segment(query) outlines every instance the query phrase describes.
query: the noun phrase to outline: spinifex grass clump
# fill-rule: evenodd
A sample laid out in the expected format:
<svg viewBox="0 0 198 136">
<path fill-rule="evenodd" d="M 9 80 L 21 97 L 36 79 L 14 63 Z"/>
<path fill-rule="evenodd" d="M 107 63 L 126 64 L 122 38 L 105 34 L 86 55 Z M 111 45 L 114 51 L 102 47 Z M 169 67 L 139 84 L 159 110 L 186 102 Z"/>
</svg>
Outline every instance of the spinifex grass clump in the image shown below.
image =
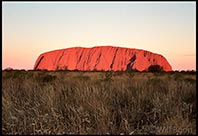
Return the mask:
<svg viewBox="0 0 198 136">
<path fill-rule="evenodd" d="M 57 71 L 12 71 L 2 71 L 2 128 L 3 134 L 25 134 L 29 135 L 34 134 L 196 134 L 196 76 L 191 74 L 178 73 L 169 73 L 157 74 L 148 72 L 135 72 L 118 74 L 112 71 L 106 72 L 101 72 Z"/>
</svg>

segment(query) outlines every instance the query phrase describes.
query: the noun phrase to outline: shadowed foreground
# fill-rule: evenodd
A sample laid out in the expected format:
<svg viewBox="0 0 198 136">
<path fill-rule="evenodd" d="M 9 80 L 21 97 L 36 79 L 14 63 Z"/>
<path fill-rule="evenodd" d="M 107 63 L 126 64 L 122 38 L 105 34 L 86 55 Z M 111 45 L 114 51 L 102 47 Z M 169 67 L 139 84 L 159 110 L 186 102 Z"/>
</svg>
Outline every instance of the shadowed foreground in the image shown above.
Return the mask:
<svg viewBox="0 0 198 136">
<path fill-rule="evenodd" d="M 196 75 L 176 72 L 167 73 L 131 72 L 79 72 L 59 71 L 55 72 L 39 71 L 16 71 L 2 71 L 2 128 L 3 134 L 127 134 L 131 135 L 136 134 L 196 134 Z"/>
</svg>

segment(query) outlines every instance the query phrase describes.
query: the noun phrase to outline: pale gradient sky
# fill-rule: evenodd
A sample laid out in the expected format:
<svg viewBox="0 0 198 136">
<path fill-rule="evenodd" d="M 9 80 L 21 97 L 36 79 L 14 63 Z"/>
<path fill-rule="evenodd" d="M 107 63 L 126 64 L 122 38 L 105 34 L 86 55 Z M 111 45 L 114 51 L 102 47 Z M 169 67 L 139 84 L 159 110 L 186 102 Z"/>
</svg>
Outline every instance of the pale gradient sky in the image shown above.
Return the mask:
<svg viewBox="0 0 198 136">
<path fill-rule="evenodd" d="M 15 69 L 33 69 L 34 64 L 38 56 L 42 53 L 53 50 L 77 46 L 88 47 L 108 45 L 132 48 L 142 49 L 161 54 L 166 58 L 174 70 L 196 70 L 196 2 L 174 2 L 147 3 L 143 2 L 103 3 L 88 3 L 84 2 L 78 3 L 70 3 L 66 2 L 56 3 L 49 3 L 17 2 L 13 3 L 9 2 L 3 2 L 2 7 L 2 41 L 2 68 L 11 67 Z"/>
</svg>

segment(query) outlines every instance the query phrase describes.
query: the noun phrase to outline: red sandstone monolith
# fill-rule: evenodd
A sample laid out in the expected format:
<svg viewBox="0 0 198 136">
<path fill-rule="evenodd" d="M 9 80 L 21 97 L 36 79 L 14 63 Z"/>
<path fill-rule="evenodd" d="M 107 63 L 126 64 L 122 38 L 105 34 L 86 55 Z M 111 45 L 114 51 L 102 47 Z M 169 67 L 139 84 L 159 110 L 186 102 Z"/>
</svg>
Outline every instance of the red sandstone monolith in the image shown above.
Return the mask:
<svg viewBox="0 0 198 136">
<path fill-rule="evenodd" d="M 115 71 L 122 70 L 136 69 L 140 71 L 148 70 L 148 67 L 152 65 L 160 65 L 163 69 L 165 71 L 172 71 L 172 67 L 171 66 L 166 59 L 166 58 L 159 54 L 153 53 L 149 51 L 138 49 L 120 47 L 106 46 L 95 46 L 97 47 L 89 48 L 77 47 L 69 48 L 47 52 L 42 54 L 38 57 L 34 66 L 34 70 L 45 70 L 43 69 L 50 70 L 58 70 L 62 69 L 87 71 L 98 70 L 103 70 L 107 71 L 111 70 Z"/>
</svg>

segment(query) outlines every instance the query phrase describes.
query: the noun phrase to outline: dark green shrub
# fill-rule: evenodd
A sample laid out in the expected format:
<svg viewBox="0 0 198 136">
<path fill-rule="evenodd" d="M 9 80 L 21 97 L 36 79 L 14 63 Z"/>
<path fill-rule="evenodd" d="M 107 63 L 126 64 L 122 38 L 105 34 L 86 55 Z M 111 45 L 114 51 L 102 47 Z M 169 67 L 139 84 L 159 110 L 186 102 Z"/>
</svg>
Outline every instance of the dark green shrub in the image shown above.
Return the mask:
<svg viewBox="0 0 198 136">
<path fill-rule="evenodd" d="M 105 81 L 110 81 L 112 77 L 113 73 L 112 75 L 112 71 L 108 71 L 110 72 L 106 72 L 105 75 Z"/>
<path fill-rule="evenodd" d="M 136 76 L 135 75 L 135 73 L 133 72 L 128 71 L 127 74 L 127 76 L 132 77 Z"/>
<path fill-rule="evenodd" d="M 196 71 L 192 70 L 191 71 L 189 70 L 184 72 L 187 74 L 194 75 L 196 74 Z"/>
<path fill-rule="evenodd" d="M 134 77 L 135 73 L 140 71 L 136 70 L 138 69 L 127 69 L 127 71 L 126 72 L 129 77 Z"/>
<path fill-rule="evenodd" d="M 191 78 L 184 78 L 184 81 L 188 83 L 195 84 L 196 82 L 196 80 Z"/>
<path fill-rule="evenodd" d="M 14 78 L 24 78 L 25 76 L 24 72 L 17 70 L 15 72 L 14 70 L 13 77 Z"/>
<path fill-rule="evenodd" d="M 43 73 L 39 73 L 36 77 L 35 79 L 37 79 L 35 80 L 41 83 L 47 83 L 55 80 L 56 78 L 56 76 L 45 74 Z"/>
<path fill-rule="evenodd" d="M 184 78 L 183 77 L 181 73 L 176 73 L 173 75 L 174 79 L 174 80 L 179 81 L 180 81 Z"/>
<path fill-rule="evenodd" d="M 10 67 L 7 68 L 5 68 L 4 71 L 12 71 L 14 69 Z"/>
<path fill-rule="evenodd" d="M 136 69 L 128 69 L 125 71 L 130 72 L 140 72 Z"/>
<path fill-rule="evenodd" d="M 162 76 L 166 74 L 164 71 L 160 71 L 162 72 L 155 72 L 154 75 L 157 76 Z"/>
<path fill-rule="evenodd" d="M 72 70 L 75 72 L 76 72 L 80 71 L 77 69 Z"/>
<path fill-rule="evenodd" d="M 148 71 L 151 72 L 159 72 L 163 71 L 163 68 L 159 65 L 151 65 L 150 67 L 149 65 Z"/>
<path fill-rule="evenodd" d="M 48 75 L 47 75 L 43 77 L 43 82 L 50 82 L 56 79 L 56 76 Z"/>
</svg>

